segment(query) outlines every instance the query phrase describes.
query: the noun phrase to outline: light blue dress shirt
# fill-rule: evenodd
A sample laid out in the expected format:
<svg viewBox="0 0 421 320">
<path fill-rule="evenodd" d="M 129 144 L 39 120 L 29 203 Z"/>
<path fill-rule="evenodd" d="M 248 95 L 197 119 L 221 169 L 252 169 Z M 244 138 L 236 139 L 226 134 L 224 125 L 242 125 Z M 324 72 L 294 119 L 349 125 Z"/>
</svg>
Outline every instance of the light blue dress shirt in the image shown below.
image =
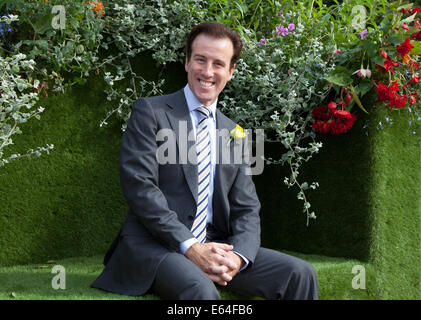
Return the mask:
<svg viewBox="0 0 421 320">
<path fill-rule="evenodd" d="M 216 110 L 217 100 L 209 106 L 211 113 L 210 118 L 207 118 L 210 137 L 211 151 L 211 173 L 209 187 L 209 199 L 213 198 L 216 155 L 215 148 L 216 150 L 215 138 L 216 140 Z M 200 113 L 195 110 L 202 105 L 194 94 L 191 90 L 188 84 L 184 88 L 184 92 L 189 110 L 193 129 L 195 137 L 196 135 L 196 129 L 200 119 Z M 196 238 L 192 238 L 185 241 L 180 244 L 180 251 L 183 255 L 190 247 L 190 246 L 199 241 Z M 207 224 L 212 223 L 213 214 L 212 207 L 212 201 L 209 201 L 208 207 L 207 218 Z M 240 254 L 236 253 L 243 259 L 245 263 L 241 271 L 248 265 L 248 260 Z"/>
</svg>

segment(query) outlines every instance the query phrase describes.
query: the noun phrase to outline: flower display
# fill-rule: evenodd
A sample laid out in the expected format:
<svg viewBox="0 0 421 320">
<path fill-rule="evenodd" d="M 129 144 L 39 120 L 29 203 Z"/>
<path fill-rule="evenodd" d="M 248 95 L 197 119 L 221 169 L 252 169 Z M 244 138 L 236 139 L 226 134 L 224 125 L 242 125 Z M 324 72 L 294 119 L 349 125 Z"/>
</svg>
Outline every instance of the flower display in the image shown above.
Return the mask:
<svg viewBox="0 0 421 320">
<path fill-rule="evenodd" d="M 403 109 L 411 111 L 408 106 L 416 107 L 419 88 L 419 57 L 421 53 L 421 26 L 420 19 L 415 16 L 421 12 L 421 8 L 401 9 L 393 14 L 399 16 L 394 25 L 390 24 L 388 29 L 378 30 L 367 28 L 355 35 L 359 40 L 349 47 L 340 48 L 340 54 L 334 53 L 335 59 L 339 64 L 327 79 L 332 87 L 341 92 L 339 102 L 333 105 L 331 101 L 327 107 L 319 107 L 313 110 L 314 123 L 312 127 L 316 132 L 333 134 L 346 133 L 352 126 L 357 117 L 350 112 L 356 103 L 364 112 L 369 113 L 363 106 L 361 98 L 366 94 L 374 96 L 380 104 L 385 104 L 390 110 Z M 356 68 L 355 63 L 345 58 L 346 51 L 361 52 L 361 56 L 354 60 L 361 65 Z M 352 74 L 349 70 L 354 70 Z"/>
</svg>

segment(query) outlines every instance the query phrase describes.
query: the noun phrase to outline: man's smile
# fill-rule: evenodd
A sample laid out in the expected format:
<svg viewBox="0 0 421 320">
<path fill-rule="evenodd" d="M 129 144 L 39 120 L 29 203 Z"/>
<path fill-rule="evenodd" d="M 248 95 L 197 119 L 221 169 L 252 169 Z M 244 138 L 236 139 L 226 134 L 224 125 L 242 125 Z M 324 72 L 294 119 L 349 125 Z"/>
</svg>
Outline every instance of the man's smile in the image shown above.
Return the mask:
<svg viewBox="0 0 421 320">
<path fill-rule="evenodd" d="M 215 83 L 216 82 L 212 82 L 199 79 L 199 84 L 200 82 L 201 86 L 208 87 L 206 88 L 212 87 Z"/>
</svg>

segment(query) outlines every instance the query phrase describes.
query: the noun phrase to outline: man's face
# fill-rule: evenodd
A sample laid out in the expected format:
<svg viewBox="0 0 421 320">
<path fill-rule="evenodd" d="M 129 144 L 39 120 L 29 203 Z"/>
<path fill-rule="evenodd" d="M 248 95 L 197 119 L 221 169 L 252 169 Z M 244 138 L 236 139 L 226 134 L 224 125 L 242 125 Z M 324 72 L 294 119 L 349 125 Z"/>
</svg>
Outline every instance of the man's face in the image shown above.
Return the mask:
<svg viewBox="0 0 421 320">
<path fill-rule="evenodd" d="M 216 39 L 205 34 L 199 34 L 192 43 L 192 51 L 190 59 L 186 58 L 185 67 L 188 77 L 188 83 L 190 88 L 197 98 L 204 106 L 208 106 L 214 102 L 227 83 L 232 77 L 234 66 L 231 69 L 230 64 L 234 51 L 233 44 L 229 38 Z"/>
</svg>

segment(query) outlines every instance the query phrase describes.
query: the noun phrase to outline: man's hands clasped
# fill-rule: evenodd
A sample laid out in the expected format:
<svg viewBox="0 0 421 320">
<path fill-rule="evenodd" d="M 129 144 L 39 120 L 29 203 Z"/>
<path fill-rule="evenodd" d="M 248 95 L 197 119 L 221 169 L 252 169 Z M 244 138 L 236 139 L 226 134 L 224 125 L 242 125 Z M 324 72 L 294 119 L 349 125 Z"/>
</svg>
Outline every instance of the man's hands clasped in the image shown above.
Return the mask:
<svg viewBox="0 0 421 320">
<path fill-rule="evenodd" d="M 185 256 L 193 262 L 213 281 L 223 286 L 226 286 L 238 272 L 241 268 L 244 262 L 233 250 L 233 246 L 222 243 L 211 242 L 209 243 L 195 243 L 185 252 Z"/>
</svg>

